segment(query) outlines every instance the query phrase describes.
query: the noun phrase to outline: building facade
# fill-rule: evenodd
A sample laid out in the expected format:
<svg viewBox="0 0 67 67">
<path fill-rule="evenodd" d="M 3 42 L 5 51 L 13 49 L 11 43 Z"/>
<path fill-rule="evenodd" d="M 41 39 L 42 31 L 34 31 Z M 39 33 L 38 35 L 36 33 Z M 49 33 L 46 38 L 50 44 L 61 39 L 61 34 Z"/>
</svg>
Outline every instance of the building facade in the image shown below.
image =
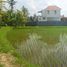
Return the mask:
<svg viewBox="0 0 67 67">
<path fill-rule="evenodd" d="M 61 21 L 61 9 L 59 7 L 55 6 L 48 6 L 48 7 L 41 11 L 38 12 L 41 13 L 41 16 L 38 17 L 38 21 Z"/>
</svg>

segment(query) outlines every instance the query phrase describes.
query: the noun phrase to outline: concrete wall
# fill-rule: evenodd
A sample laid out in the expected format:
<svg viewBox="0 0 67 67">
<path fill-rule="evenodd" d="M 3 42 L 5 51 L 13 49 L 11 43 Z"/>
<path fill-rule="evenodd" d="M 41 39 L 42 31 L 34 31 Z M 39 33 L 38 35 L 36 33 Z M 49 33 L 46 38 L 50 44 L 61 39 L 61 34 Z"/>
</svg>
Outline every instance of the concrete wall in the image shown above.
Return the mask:
<svg viewBox="0 0 67 67">
<path fill-rule="evenodd" d="M 64 21 L 39 21 L 41 22 L 35 21 L 37 22 L 27 22 L 27 24 L 25 25 L 30 26 L 67 26 L 67 21 L 63 22 Z"/>
<path fill-rule="evenodd" d="M 43 22 L 42 20 L 41 22 L 37 22 L 37 25 L 40 26 L 67 26 L 67 21 L 63 22 L 64 21 L 45 21 Z"/>
<path fill-rule="evenodd" d="M 61 18 L 59 17 L 47 17 L 47 21 L 61 21 Z"/>
</svg>

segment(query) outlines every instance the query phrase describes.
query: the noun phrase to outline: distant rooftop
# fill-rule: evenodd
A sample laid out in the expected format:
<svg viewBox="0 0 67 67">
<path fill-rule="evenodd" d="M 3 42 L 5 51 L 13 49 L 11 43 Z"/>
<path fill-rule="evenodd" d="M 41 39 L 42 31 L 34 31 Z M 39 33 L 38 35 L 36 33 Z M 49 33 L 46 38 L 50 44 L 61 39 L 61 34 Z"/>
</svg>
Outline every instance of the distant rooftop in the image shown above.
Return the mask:
<svg viewBox="0 0 67 67">
<path fill-rule="evenodd" d="M 48 10 L 60 10 L 62 9 L 57 6 L 49 6 L 45 9 Z"/>
<path fill-rule="evenodd" d="M 49 6 L 44 9 L 40 11 L 38 11 L 38 13 L 42 13 L 42 11 L 46 9 L 47 10 L 60 10 L 62 9 L 57 6 L 52 5 L 50 6 Z"/>
</svg>

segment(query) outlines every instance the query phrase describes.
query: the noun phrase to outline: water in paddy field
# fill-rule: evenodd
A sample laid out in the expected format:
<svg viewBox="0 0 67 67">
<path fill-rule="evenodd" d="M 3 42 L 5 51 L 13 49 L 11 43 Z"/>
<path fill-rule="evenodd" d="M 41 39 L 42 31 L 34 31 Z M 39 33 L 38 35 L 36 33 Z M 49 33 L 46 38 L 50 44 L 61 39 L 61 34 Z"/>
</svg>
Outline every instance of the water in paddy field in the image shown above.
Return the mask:
<svg viewBox="0 0 67 67">
<path fill-rule="evenodd" d="M 29 37 L 25 42 L 21 43 L 21 45 L 20 45 L 18 50 L 21 55 L 27 60 L 31 62 L 31 63 L 38 64 L 42 67 L 67 67 L 67 35 L 66 34 L 62 35 L 59 36 L 59 42 L 53 46 L 50 46 L 46 43 L 40 40 L 41 38 L 42 37 L 36 34 L 30 34 Z"/>
</svg>

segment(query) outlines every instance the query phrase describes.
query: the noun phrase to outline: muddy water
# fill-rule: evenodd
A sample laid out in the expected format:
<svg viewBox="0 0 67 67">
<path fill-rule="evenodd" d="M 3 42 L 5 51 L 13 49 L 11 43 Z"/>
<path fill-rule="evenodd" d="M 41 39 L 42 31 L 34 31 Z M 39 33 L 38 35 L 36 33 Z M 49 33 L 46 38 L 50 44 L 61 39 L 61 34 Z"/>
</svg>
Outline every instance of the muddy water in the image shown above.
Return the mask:
<svg viewBox="0 0 67 67">
<path fill-rule="evenodd" d="M 22 43 L 20 44 L 22 45 L 20 45 L 18 50 L 21 55 L 27 60 L 31 62 L 31 63 L 38 64 L 42 67 L 67 67 L 67 35 L 66 34 L 62 35 L 59 35 L 59 42 L 53 46 L 50 46 L 46 43 L 40 40 L 42 37 L 38 35 L 33 33 L 34 34 L 30 34 L 28 39 Z"/>
</svg>

